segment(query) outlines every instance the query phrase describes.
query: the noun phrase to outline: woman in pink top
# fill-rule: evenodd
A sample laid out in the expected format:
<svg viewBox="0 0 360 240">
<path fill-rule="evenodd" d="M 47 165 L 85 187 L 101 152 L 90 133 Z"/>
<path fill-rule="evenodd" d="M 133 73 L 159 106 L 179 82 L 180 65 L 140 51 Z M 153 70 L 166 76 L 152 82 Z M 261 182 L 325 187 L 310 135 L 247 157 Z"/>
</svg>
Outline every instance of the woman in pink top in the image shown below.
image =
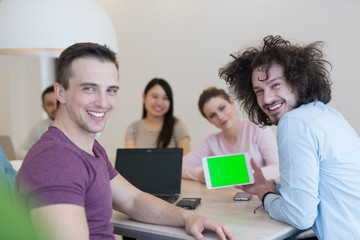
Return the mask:
<svg viewBox="0 0 360 240">
<path fill-rule="evenodd" d="M 265 178 L 273 178 L 275 179 L 279 177 L 279 165 L 276 140 L 273 133 L 270 128 L 263 128 L 251 122 L 247 119 L 238 120 L 235 111 L 235 103 L 224 90 L 213 87 L 209 87 L 203 91 L 199 98 L 198 104 L 201 114 L 212 124 L 222 130 L 219 133 L 211 135 L 195 149 L 184 156 L 183 165 L 182 177 L 188 179 L 204 182 L 204 176 L 202 166 L 202 157 L 209 156 L 224 155 L 243 152 L 248 152 L 255 161 L 257 165 L 261 168 Z"/>
</svg>

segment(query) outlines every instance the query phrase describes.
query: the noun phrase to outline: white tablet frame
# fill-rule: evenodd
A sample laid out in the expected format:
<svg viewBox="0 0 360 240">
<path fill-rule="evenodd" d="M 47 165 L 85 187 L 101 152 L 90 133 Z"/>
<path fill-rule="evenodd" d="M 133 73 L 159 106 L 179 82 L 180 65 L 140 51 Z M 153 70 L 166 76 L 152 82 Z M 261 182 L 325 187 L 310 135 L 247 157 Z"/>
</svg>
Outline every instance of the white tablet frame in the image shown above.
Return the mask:
<svg viewBox="0 0 360 240">
<path fill-rule="evenodd" d="M 244 152 L 246 153 L 240 153 L 224 155 L 215 156 L 203 157 L 202 160 L 203 167 L 206 185 L 207 188 L 209 189 L 213 189 L 227 187 L 238 185 L 244 185 L 253 184 L 254 182 L 253 170 L 251 166 L 249 153 Z M 218 158 L 223 157 L 232 156 L 236 156 L 239 155 L 244 155 L 245 159 L 245 162 L 249 179 L 249 182 L 243 183 L 239 182 L 232 184 L 213 187 L 211 181 L 211 174 L 209 171 L 208 163 L 208 159 Z"/>
</svg>

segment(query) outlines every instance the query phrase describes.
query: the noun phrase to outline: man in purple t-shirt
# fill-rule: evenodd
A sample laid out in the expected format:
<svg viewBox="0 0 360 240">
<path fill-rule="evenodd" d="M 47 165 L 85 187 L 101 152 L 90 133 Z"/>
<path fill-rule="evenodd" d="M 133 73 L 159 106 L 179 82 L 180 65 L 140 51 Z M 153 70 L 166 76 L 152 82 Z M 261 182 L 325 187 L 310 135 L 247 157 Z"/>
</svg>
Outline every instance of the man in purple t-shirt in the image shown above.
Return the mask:
<svg viewBox="0 0 360 240">
<path fill-rule="evenodd" d="M 103 131 L 108 116 L 116 104 L 116 96 L 119 88 L 118 81 L 118 64 L 114 53 L 106 47 L 91 43 L 77 43 L 64 50 L 59 59 L 56 80 L 54 87 L 58 102 L 58 108 L 56 117 L 52 126 L 30 150 L 25 159 L 16 179 L 15 193 L 18 198 L 25 202 L 30 212 L 31 218 L 42 221 L 42 226 L 34 226 L 40 236 L 43 229 L 49 230 L 54 239 L 114 239 L 113 233 L 113 227 L 110 221 L 112 214 L 112 208 L 125 213 L 135 220 L 152 223 L 176 226 L 185 226 L 188 233 L 192 235 L 197 239 L 203 239 L 202 231 L 207 230 L 216 231 L 221 239 L 235 239 L 233 233 L 225 226 L 205 217 L 200 216 L 165 202 L 139 190 L 126 181 L 111 165 L 105 151 L 95 139 L 96 133 Z"/>
</svg>

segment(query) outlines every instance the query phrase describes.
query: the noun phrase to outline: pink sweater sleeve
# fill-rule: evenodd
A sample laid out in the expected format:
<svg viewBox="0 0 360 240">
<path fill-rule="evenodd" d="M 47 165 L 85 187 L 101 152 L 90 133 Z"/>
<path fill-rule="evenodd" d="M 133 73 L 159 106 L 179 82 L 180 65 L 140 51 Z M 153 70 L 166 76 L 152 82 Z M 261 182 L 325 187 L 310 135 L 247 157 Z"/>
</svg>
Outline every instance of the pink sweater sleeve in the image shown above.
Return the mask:
<svg viewBox="0 0 360 240">
<path fill-rule="evenodd" d="M 198 147 L 183 157 L 182 176 L 182 178 L 194 180 L 199 181 L 199 175 L 202 170 L 202 158 L 206 156 L 211 156 L 212 153 L 208 143 L 210 137 L 208 137 L 205 141 L 201 143 Z"/>
<path fill-rule="evenodd" d="M 259 130 L 259 135 L 257 141 L 263 160 L 265 166 L 261 167 L 261 168 L 265 178 L 268 179 L 277 179 L 280 177 L 279 170 L 279 162 L 278 151 L 276 140 L 274 135 L 270 127 L 265 127 L 267 128 Z"/>
</svg>

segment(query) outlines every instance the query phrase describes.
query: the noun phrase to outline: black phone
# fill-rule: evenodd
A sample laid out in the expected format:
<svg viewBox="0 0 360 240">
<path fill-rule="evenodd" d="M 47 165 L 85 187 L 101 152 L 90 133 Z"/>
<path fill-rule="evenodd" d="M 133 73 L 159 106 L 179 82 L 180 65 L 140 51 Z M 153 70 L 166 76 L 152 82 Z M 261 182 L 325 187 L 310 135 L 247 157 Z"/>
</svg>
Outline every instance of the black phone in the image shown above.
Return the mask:
<svg viewBox="0 0 360 240">
<path fill-rule="evenodd" d="M 248 193 L 244 192 L 237 192 L 234 196 L 234 198 L 233 196 L 234 201 L 249 201 L 252 197 L 252 195 Z"/>
<path fill-rule="evenodd" d="M 192 210 L 193 210 L 200 204 L 201 200 L 201 198 L 182 198 L 176 205 L 185 209 Z"/>
</svg>

